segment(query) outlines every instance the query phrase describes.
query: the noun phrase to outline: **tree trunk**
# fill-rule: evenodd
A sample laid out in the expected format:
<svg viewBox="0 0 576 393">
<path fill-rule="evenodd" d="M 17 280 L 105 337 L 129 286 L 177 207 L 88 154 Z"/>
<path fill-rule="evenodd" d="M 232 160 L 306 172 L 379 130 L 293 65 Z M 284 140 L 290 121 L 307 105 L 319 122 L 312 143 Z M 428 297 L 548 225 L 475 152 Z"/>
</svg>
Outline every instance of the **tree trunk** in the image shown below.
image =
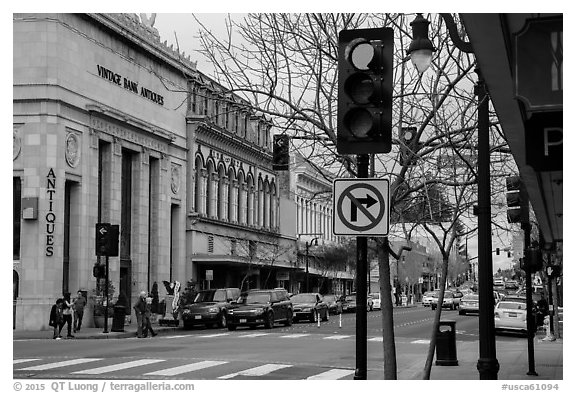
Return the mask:
<svg viewBox="0 0 576 393">
<path fill-rule="evenodd" d="M 443 298 L 444 298 L 447 277 L 448 267 L 448 257 L 444 256 L 443 260 L 442 273 L 440 281 L 439 293 L 438 300 L 438 305 L 435 311 L 433 326 L 428 353 L 424 369 L 423 378 L 425 380 L 429 380 L 431 371 L 432 363 L 434 357 L 436 342 L 436 333 L 439 327 L 439 323 L 441 318 Z"/>
<path fill-rule="evenodd" d="M 378 242 L 378 251 L 379 273 L 382 321 L 383 352 L 384 354 L 384 380 L 397 380 L 397 368 L 395 344 L 394 332 L 393 309 L 392 301 L 391 297 L 392 289 L 390 282 L 390 269 L 389 264 L 388 239 L 384 238 L 383 242 Z"/>
</svg>

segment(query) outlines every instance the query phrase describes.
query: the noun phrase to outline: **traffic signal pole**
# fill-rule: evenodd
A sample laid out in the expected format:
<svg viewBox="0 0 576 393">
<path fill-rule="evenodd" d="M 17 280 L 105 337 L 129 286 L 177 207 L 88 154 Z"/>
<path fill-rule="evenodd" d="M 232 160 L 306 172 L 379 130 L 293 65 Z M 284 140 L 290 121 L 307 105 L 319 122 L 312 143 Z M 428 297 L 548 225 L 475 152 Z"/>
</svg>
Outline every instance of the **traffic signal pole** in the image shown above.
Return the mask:
<svg viewBox="0 0 576 393">
<path fill-rule="evenodd" d="M 354 380 L 367 380 L 367 279 L 367 242 L 368 238 L 364 236 L 357 236 L 357 260 L 356 275 L 357 279 L 356 302 L 356 366 Z M 369 154 L 357 154 L 358 178 L 368 178 L 369 166 Z"/>
<path fill-rule="evenodd" d="M 535 323 L 533 311 L 532 286 L 532 276 L 531 278 L 533 262 L 531 259 L 532 255 L 530 255 L 529 250 L 531 243 L 531 223 L 522 223 L 522 228 L 524 232 L 524 264 L 526 275 L 526 284 L 527 330 L 528 369 L 527 375 L 534 376 L 538 375 L 535 370 L 534 347 Z"/>
<path fill-rule="evenodd" d="M 103 333 L 109 333 L 108 326 L 108 307 L 109 275 L 109 257 L 107 254 L 105 257 L 105 298 L 104 319 L 104 329 Z"/>
</svg>

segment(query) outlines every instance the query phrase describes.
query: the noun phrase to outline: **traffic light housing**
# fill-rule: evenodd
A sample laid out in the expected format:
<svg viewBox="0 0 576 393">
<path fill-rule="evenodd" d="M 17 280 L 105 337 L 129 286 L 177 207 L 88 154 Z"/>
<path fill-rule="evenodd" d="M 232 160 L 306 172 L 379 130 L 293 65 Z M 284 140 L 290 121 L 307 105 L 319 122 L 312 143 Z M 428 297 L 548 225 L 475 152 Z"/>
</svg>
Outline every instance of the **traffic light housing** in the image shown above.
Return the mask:
<svg viewBox="0 0 576 393">
<path fill-rule="evenodd" d="M 274 170 L 280 171 L 289 170 L 289 162 L 290 158 L 289 151 L 290 137 L 286 134 L 282 134 L 280 135 L 274 135 L 273 140 L 273 161 L 272 166 Z"/>
<path fill-rule="evenodd" d="M 400 155 L 400 164 L 401 166 L 414 164 L 414 158 L 415 154 L 418 149 L 418 144 L 416 140 L 417 132 L 417 127 L 401 127 L 399 133 Z"/>
<path fill-rule="evenodd" d="M 95 250 L 97 256 L 118 256 L 119 225 L 112 225 L 108 223 L 96 223 L 96 239 Z"/>
<path fill-rule="evenodd" d="M 99 279 L 101 278 L 105 278 L 105 265 L 101 265 L 97 263 L 93 266 L 93 275 L 94 277 Z"/>
<path fill-rule="evenodd" d="M 528 196 L 520 176 L 512 176 L 506 178 L 506 184 L 507 190 L 506 197 L 508 210 L 507 211 L 508 223 L 529 223 L 529 213 Z"/>
<path fill-rule="evenodd" d="M 393 29 L 389 28 L 342 30 L 339 34 L 338 79 L 337 151 L 341 154 L 358 154 L 387 153 L 391 151 L 392 139 L 392 104 L 393 82 L 393 52 L 394 38 Z"/>
</svg>

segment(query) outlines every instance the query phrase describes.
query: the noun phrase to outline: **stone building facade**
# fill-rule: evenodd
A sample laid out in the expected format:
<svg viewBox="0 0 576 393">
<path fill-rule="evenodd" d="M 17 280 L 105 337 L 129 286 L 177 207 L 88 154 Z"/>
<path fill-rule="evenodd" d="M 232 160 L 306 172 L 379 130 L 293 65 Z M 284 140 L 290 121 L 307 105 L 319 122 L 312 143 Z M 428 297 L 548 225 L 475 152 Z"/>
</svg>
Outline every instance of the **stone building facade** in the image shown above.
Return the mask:
<svg viewBox="0 0 576 393">
<path fill-rule="evenodd" d="M 16 329 L 47 329 L 49 307 L 65 292 L 85 291 L 89 301 L 84 323 L 91 324 L 92 295 L 97 280 L 93 275 L 93 265 L 105 262 L 95 255 L 95 223 L 120 225 L 119 256 L 109 258 L 109 275 L 117 296 L 122 292 L 131 304 L 141 290 L 150 290 L 153 283 L 195 280 L 201 286 L 284 286 L 292 271 L 298 270 L 294 248 L 296 237 L 290 223 L 294 208 L 281 194 L 271 163 L 271 122 L 252 108 L 249 103 L 231 95 L 197 70 L 195 64 L 161 40 L 150 19 L 133 14 L 13 14 L 13 102 L 14 312 Z"/>
</svg>

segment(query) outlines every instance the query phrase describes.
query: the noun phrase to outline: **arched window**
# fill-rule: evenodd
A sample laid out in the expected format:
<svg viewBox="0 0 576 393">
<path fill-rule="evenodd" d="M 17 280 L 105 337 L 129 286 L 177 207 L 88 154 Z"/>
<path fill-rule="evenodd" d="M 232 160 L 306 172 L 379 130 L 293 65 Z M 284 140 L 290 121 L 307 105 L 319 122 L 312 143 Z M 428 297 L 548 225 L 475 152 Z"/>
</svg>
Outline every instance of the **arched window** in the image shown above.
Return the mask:
<svg viewBox="0 0 576 393">
<path fill-rule="evenodd" d="M 255 191 L 253 175 L 249 174 L 247 180 L 247 217 L 246 222 L 247 220 L 248 225 L 254 225 L 254 220 L 255 212 L 254 214 L 255 206 Z"/>
<path fill-rule="evenodd" d="M 224 165 L 220 165 L 218 172 L 218 200 L 217 207 L 218 205 L 217 217 L 222 220 L 228 220 L 228 181 L 226 175 L 226 171 Z"/>
<path fill-rule="evenodd" d="M 270 227 L 275 230 L 278 226 L 278 206 L 276 192 L 276 186 L 274 182 L 272 182 L 270 186 Z"/>
<path fill-rule="evenodd" d="M 200 214 L 206 214 L 206 204 L 207 200 L 206 195 L 206 180 L 204 166 L 201 156 L 197 156 L 195 162 L 195 181 L 194 190 L 195 194 L 194 207 L 196 212 Z"/>
<path fill-rule="evenodd" d="M 248 204 L 247 195 L 247 185 L 245 184 L 245 180 L 244 171 L 239 171 L 237 178 L 238 188 L 237 186 L 238 196 L 238 216 L 237 220 L 239 224 L 247 224 L 247 202 Z"/>
<path fill-rule="evenodd" d="M 263 181 L 261 177 L 260 176 L 258 180 L 257 199 L 257 209 L 256 214 L 257 212 L 256 224 L 261 227 L 264 225 L 264 185 Z"/>
<path fill-rule="evenodd" d="M 228 172 L 228 220 L 236 222 L 238 217 L 238 183 L 235 175 L 234 168 L 231 167 Z"/>
<path fill-rule="evenodd" d="M 209 217 L 215 218 L 217 217 L 218 191 L 218 177 L 215 171 L 214 165 L 212 161 L 209 161 L 207 165 L 207 213 Z"/>
<path fill-rule="evenodd" d="M 270 186 L 268 181 L 267 179 L 264 183 L 264 191 L 263 200 L 264 204 L 263 209 L 263 225 L 266 229 L 271 227 L 270 222 L 270 205 L 271 207 L 270 198 Z"/>
</svg>

